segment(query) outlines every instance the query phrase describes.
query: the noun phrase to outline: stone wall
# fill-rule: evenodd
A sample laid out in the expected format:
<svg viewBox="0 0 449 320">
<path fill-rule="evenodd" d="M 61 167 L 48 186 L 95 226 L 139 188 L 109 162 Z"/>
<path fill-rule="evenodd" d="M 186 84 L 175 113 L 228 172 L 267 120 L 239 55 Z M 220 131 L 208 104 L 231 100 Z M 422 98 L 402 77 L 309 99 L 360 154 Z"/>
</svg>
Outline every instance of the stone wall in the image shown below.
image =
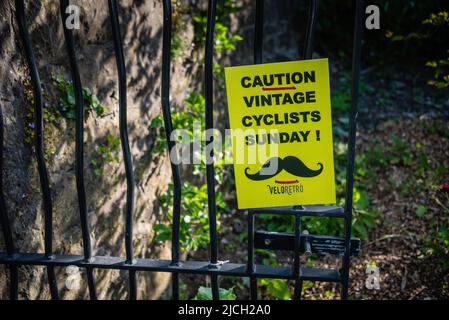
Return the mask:
<svg viewBox="0 0 449 320">
<path fill-rule="evenodd" d="M 162 1 L 144 0 L 139 1 L 125 0 L 120 2 L 120 20 L 126 60 L 128 83 L 128 122 L 130 145 L 133 158 L 136 187 L 134 247 L 136 256 L 150 258 L 170 258 L 169 246 L 156 246 L 153 242 L 152 224 L 156 221 L 164 221 L 158 206 L 157 196 L 165 192 L 171 177 L 168 160 L 165 156 L 153 157 L 151 151 L 155 138 L 150 129 L 150 121 L 161 112 L 160 91 L 160 79 L 162 40 Z M 104 167 L 102 176 L 96 176 L 90 162 L 100 144 L 104 143 L 108 133 L 118 138 L 118 99 L 117 76 L 108 12 L 107 1 L 71 1 L 81 7 L 81 29 L 76 31 L 77 54 L 83 86 L 90 88 L 98 97 L 106 109 L 106 117 L 95 117 L 92 113 L 85 121 L 85 170 L 89 217 L 93 251 L 97 255 L 124 255 L 124 216 L 126 184 L 121 152 L 117 152 L 120 160 Z M 23 252 L 43 252 L 43 216 L 42 201 L 33 148 L 24 142 L 33 123 L 29 121 L 32 103 L 26 88 L 27 70 L 22 54 L 14 12 L 14 0 L 7 0 L 0 3 L 0 103 L 4 114 L 5 132 L 4 187 L 8 211 L 12 224 L 13 236 L 19 250 Z M 45 121 L 45 147 L 54 211 L 54 253 L 83 254 L 74 170 L 74 121 L 55 115 L 57 120 Z M 52 113 L 59 100 L 51 77 L 61 72 L 66 79 L 70 79 L 66 50 L 59 15 L 59 0 L 25 1 L 28 25 L 42 81 L 45 104 Z M 20 267 L 20 299 L 47 299 L 49 295 L 44 269 L 37 267 Z M 173 61 L 171 95 L 174 106 L 181 105 L 197 68 L 192 58 Z M 100 298 L 125 298 L 127 294 L 126 272 L 110 271 L 94 271 Z M 138 273 L 139 298 L 159 298 L 169 283 L 169 274 Z M 79 289 L 68 290 L 65 282 L 68 276 L 65 268 L 57 268 L 58 287 L 63 298 L 84 298 L 88 297 L 84 271 L 80 275 L 83 280 Z M 0 277 L 0 298 L 7 298 L 7 274 L 3 268 Z M 183 35 L 187 43 L 192 43 L 193 32 L 191 24 L 187 23 Z M 184 53 L 187 57 L 193 54 L 193 47 L 187 47 Z M 4 237 L 0 237 L 1 249 Z"/>
</svg>

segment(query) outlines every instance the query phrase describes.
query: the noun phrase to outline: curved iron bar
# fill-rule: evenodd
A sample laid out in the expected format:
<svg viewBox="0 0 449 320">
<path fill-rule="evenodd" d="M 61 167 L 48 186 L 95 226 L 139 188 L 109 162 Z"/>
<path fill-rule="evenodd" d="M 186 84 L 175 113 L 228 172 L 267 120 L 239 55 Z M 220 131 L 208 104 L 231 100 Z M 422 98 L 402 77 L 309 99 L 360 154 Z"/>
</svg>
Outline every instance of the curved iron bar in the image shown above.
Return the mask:
<svg viewBox="0 0 449 320">
<path fill-rule="evenodd" d="M 35 135 L 35 150 L 37 161 L 43 200 L 45 223 L 44 221 L 45 229 L 44 240 L 45 256 L 49 259 L 53 259 L 52 240 L 52 220 L 53 212 L 51 195 L 48 176 L 45 162 L 43 142 L 43 114 L 42 95 L 40 79 L 34 55 L 32 49 L 30 37 L 27 28 L 24 4 L 24 0 L 15 0 L 16 10 L 16 16 L 20 35 L 25 52 L 26 59 L 30 70 L 31 81 L 33 88 L 34 99 L 35 125 L 34 133 Z M 47 269 L 47 274 L 50 291 L 52 299 L 58 299 L 59 297 L 54 268 L 49 266 Z"/>
<path fill-rule="evenodd" d="M 318 13 L 318 0 L 309 0 L 308 14 L 307 25 L 305 40 L 303 52 L 302 57 L 303 60 L 312 58 L 314 42 L 315 29 L 316 25 L 316 21 Z"/>
<path fill-rule="evenodd" d="M 171 251 L 172 266 L 176 267 L 181 265 L 179 260 L 180 244 L 180 229 L 181 207 L 181 183 L 180 170 L 177 160 L 177 155 L 175 147 L 175 141 L 170 138 L 173 130 L 173 126 L 170 108 L 170 59 L 172 24 L 171 15 L 172 15 L 171 0 L 163 0 L 163 35 L 162 58 L 162 70 L 161 93 L 162 110 L 163 114 L 164 124 L 171 166 L 173 181 L 174 196 L 173 201 L 172 245 L 172 253 Z M 172 276 L 172 297 L 175 301 L 179 299 L 179 273 L 174 272 Z"/>
<path fill-rule="evenodd" d="M 73 32 L 67 27 L 66 22 L 69 15 L 67 11 L 69 4 L 69 0 L 60 0 L 60 12 L 63 28 L 67 51 L 69 58 L 71 75 L 74 87 L 76 111 L 76 132 L 75 169 L 77 192 L 80 218 L 83 244 L 83 251 L 85 260 L 89 262 L 92 258 L 90 231 L 88 221 L 88 217 L 86 195 L 84 179 L 84 112 L 85 112 L 82 88 L 78 65 L 77 65 Z M 92 268 L 86 268 L 87 274 L 89 294 L 91 299 L 94 300 L 97 298 L 96 288 Z"/>
<path fill-rule="evenodd" d="M 4 131 L 3 112 L 1 107 L 0 110 L 0 224 L 2 228 L 3 232 L 4 239 L 8 256 L 13 256 L 15 252 L 15 248 L 13 240 L 12 233 L 6 207 L 4 194 L 3 181 L 3 167 L 4 145 Z M 10 271 L 10 300 L 18 300 L 18 269 L 17 265 L 9 265 Z"/>
<path fill-rule="evenodd" d="M 126 213 L 125 238 L 126 260 L 127 264 L 134 264 L 133 251 L 133 222 L 134 200 L 134 195 L 135 183 L 134 179 L 132 158 L 129 144 L 127 122 L 127 88 L 126 71 L 118 13 L 118 5 L 116 0 L 108 0 L 113 36 L 114 48 L 118 73 L 119 91 L 119 123 L 120 137 L 125 168 L 127 188 L 126 199 Z M 135 271 L 129 270 L 129 283 L 130 299 L 135 300 L 137 296 L 136 277 Z"/>
<path fill-rule="evenodd" d="M 349 273 L 351 236 L 352 218 L 353 190 L 354 178 L 353 171 L 354 173 L 355 150 L 358 112 L 358 106 L 359 84 L 361 56 L 363 21 L 363 14 L 364 0 L 355 0 L 355 20 L 353 44 L 352 71 L 351 105 L 349 119 L 350 117 L 348 149 L 347 159 L 348 163 L 346 173 L 345 213 L 345 245 L 346 251 L 343 257 L 342 280 L 342 288 L 341 295 L 342 299 L 347 299 L 348 297 Z"/>
<path fill-rule="evenodd" d="M 206 144 L 214 144 L 214 139 L 213 134 L 208 135 L 207 133 L 212 131 L 214 125 L 213 110 L 213 66 L 214 44 L 215 19 L 216 15 L 216 8 L 217 4 L 216 0 L 209 0 L 208 5 L 206 37 L 205 54 L 205 104 L 206 108 L 205 112 L 206 124 L 205 122 L 206 132 Z M 213 148 L 212 146 L 211 155 L 211 160 L 207 161 L 206 168 L 206 177 L 208 197 L 209 222 L 210 244 L 210 268 L 215 269 L 219 268 L 218 257 L 218 248 L 217 229 L 215 185 L 213 153 Z M 215 300 L 219 300 L 218 275 L 211 274 L 211 280 L 212 298 Z"/>
</svg>

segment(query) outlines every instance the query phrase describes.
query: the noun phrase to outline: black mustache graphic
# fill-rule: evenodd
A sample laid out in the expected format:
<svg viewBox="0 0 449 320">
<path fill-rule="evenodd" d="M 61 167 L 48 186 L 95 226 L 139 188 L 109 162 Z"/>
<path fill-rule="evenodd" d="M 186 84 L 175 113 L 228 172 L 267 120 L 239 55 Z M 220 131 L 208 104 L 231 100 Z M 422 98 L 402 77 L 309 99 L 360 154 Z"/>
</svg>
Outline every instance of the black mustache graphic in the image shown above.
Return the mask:
<svg viewBox="0 0 449 320">
<path fill-rule="evenodd" d="M 283 170 L 287 171 L 289 173 L 298 177 L 314 177 L 319 175 L 323 171 L 323 167 L 322 163 L 317 163 L 320 168 L 316 170 L 313 170 L 307 167 L 301 160 L 296 157 L 292 156 L 288 156 L 283 159 L 279 157 L 273 157 L 267 160 L 260 170 L 257 173 L 253 174 L 248 173 L 249 167 L 245 168 L 245 175 L 250 179 L 256 181 L 260 181 L 272 178 L 278 174 Z M 274 164 L 276 160 L 278 164 L 275 171 L 268 169 Z M 261 174 L 261 171 L 268 171 L 267 174 Z"/>
</svg>

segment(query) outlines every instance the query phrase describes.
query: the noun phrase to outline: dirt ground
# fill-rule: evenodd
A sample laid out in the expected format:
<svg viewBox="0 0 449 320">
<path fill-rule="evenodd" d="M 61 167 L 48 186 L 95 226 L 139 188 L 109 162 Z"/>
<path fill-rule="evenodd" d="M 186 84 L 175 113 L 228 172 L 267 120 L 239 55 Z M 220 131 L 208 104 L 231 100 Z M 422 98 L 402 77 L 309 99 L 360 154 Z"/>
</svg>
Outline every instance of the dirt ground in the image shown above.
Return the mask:
<svg viewBox="0 0 449 320">
<path fill-rule="evenodd" d="M 449 218 L 447 208 L 442 207 L 445 200 L 447 206 L 448 194 L 436 185 L 427 185 L 422 189 L 415 186 L 420 183 L 415 181 L 412 186 L 404 187 L 415 175 L 417 168 L 413 164 L 409 166 L 400 165 L 391 166 L 386 170 L 376 169 L 375 173 L 379 182 L 371 185 L 368 191 L 371 206 L 382 213 L 375 228 L 370 231 L 370 240 L 362 243 L 361 256 L 352 260 L 350 293 L 352 299 L 449 299 L 449 272 L 443 269 L 439 259 L 429 255 L 426 244 L 435 232 L 436 227 Z M 449 167 L 449 152 L 447 135 L 449 127 L 447 121 L 418 119 L 408 120 L 388 121 L 373 130 L 360 134 L 359 141 L 363 151 L 373 148 L 381 141 L 388 141 L 389 136 L 397 136 L 413 145 L 422 144 L 422 151 L 427 155 L 430 165 L 434 170 L 440 166 Z M 365 272 L 366 266 L 374 262 L 379 267 L 380 277 L 380 290 L 369 290 L 364 286 L 367 276 Z M 305 294 L 309 298 L 315 297 L 326 298 L 323 294 L 326 290 L 336 292 L 336 286 L 318 285 Z M 422 218 L 417 216 L 417 205 L 425 206 L 427 210 Z M 443 180 L 448 178 L 447 173 L 440 183 L 443 184 Z"/>
</svg>

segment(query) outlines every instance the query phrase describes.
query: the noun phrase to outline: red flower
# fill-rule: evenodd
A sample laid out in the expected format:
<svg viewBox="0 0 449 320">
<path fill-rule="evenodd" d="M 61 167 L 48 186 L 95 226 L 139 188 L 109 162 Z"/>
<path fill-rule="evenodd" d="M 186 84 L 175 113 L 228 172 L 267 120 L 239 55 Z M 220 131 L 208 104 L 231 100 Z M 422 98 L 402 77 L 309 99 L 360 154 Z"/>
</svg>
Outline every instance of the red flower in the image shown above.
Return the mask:
<svg viewBox="0 0 449 320">
<path fill-rule="evenodd" d="M 449 193 L 449 183 L 443 183 L 442 187 L 441 188 L 442 191 L 445 192 Z"/>
</svg>

